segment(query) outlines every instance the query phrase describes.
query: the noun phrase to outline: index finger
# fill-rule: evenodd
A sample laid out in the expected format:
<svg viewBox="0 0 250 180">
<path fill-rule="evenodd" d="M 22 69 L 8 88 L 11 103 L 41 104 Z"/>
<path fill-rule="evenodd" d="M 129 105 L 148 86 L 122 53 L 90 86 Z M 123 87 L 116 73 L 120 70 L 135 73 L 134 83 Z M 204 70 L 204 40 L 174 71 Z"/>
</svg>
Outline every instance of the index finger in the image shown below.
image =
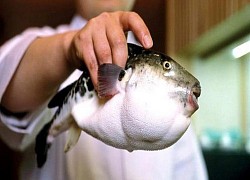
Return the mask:
<svg viewBox="0 0 250 180">
<path fill-rule="evenodd" d="M 150 32 L 142 18 L 136 13 L 134 12 L 124 12 L 120 17 L 120 22 L 123 27 L 123 30 L 126 31 L 132 31 L 138 40 L 142 45 L 143 47 L 147 49 L 152 47 L 153 45 L 153 41 Z"/>
<path fill-rule="evenodd" d="M 128 54 L 127 47 L 127 43 L 126 38 L 124 32 L 131 31 L 133 32 L 141 44 L 146 48 L 150 48 L 153 44 L 151 36 L 149 31 L 143 20 L 141 19 L 139 15 L 133 12 L 116 12 L 112 14 L 115 18 L 117 21 L 112 22 L 114 23 L 109 23 L 106 29 L 107 33 L 107 37 L 109 42 L 112 54 L 112 62 L 117 65 L 123 67 L 125 66 Z"/>
</svg>

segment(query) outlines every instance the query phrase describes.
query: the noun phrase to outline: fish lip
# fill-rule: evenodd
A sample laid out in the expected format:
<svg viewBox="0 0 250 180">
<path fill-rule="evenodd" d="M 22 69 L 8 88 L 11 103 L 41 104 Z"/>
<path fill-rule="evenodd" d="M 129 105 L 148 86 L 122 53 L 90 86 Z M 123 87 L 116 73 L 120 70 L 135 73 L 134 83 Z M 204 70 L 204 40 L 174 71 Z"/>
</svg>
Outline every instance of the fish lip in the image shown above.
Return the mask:
<svg viewBox="0 0 250 180">
<path fill-rule="evenodd" d="M 191 106 L 192 107 L 194 112 L 199 108 L 198 101 L 198 99 L 201 93 L 201 87 L 199 83 L 195 83 L 192 87 L 190 93 L 188 97 L 188 102 Z"/>
<path fill-rule="evenodd" d="M 191 89 L 191 92 L 195 97 L 197 100 L 199 96 L 200 98 L 201 92 L 201 87 L 199 82 L 198 82 L 194 84 Z"/>
<path fill-rule="evenodd" d="M 188 102 L 191 106 L 192 107 L 194 112 L 199 108 L 198 102 L 198 98 L 192 93 L 190 93 L 188 97 Z"/>
</svg>

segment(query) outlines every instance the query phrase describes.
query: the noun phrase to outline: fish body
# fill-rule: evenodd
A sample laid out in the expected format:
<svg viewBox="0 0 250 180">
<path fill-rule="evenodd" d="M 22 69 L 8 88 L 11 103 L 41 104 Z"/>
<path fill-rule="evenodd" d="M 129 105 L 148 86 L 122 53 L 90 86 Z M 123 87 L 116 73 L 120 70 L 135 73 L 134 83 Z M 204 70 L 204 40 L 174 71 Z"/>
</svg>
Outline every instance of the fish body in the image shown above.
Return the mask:
<svg viewBox="0 0 250 180">
<path fill-rule="evenodd" d="M 58 106 L 57 111 L 52 119 L 41 131 L 38 135 L 36 141 L 36 149 L 38 166 L 42 166 L 46 160 L 47 150 L 55 137 L 64 131 L 69 130 L 68 140 L 65 147 L 65 151 L 67 151 L 76 144 L 82 130 L 83 131 L 111 146 L 129 151 L 138 150 L 157 150 L 166 148 L 173 144 L 184 134 L 190 123 L 190 117 L 199 108 L 197 100 L 201 93 L 201 89 L 199 81 L 174 60 L 164 54 L 151 50 L 147 50 L 139 46 L 132 44 L 128 44 L 128 60 L 124 69 L 113 64 L 106 64 L 100 65 L 98 72 L 98 79 L 99 83 L 97 92 L 95 91 L 86 68 L 82 75 L 78 80 L 61 91 L 51 100 L 48 107 L 53 107 Z"/>
</svg>

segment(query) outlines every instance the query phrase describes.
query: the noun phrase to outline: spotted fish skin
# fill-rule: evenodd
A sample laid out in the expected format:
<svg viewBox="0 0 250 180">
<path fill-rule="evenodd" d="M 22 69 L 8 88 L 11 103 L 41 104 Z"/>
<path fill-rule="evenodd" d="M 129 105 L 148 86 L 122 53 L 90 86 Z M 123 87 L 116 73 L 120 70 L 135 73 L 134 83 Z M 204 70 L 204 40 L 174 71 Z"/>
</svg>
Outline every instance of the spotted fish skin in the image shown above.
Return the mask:
<svg viewBox="0 0 250 180">
<path fill-rule="evenodd" d="M 71 108 L 76 104 L 89 98 L 92 98 L 93 94 L 95 94 L 94 87 L 90 78 L 89 72 L 85 70 L 82 74 L 77 81 L 73 82 L 73 83 L 57 93 L 49 103 L 48 106 L 50 108 L 58 107 L 58 108 L 52 120 L 58 128 L 57 128 L 53 127 L 51 129 L 51 135 L 56 136 L 62 132 L 63 131 L 67 130 L 72 121 L 73 120 L 67 117 L 69 117 L 71 112 Z M 54 134 L 53 132 L 52 132 L 54 128 L 55 128 Z M 68 122 L 64 120 L 67 118 Z"/>
<path fill-rule="evenodd" d="M 65 151 L 68 151 L 76 143 L 81 131 L 83 131 L 109 145 L 121 149 L 125 149 L 129 151 L 138 150 L 158 150 L 166 148 L 173 144 L 184 134 L 190 123 L 190 117 L 199 108 L 197 100 L 201 93 L 201 89 L 199 81 L 174 60 L 163 54 L 152 50 L 148 50 L 132 44 L 128 44 L 128 58 L 125 69 L 113 64 L 104 64 L 99 66 L 98 75 L 98 88 L 96 92 L 90 79 L 89 72 L 85 66 L 82 76 L 76 81 L 59 92 L 49 103 L 49 107 L 59 107 L 51 120 L 41 131 L 38 135 L 36 141 L 36 150 L 38 166 L 41 167 L 45 163 L 49 146 L 57 135 L 69 129 L 69 140 L 66 144 Z"/>
<path fill-rule="evenodd" d="M 54 115 L 50 121 L 45 125 L 39 133 L 36 138 L 36 142 L 35 151 L 37 159 L 37 163 L 38 167 L 42 167 L 46 161 L 47 157 L 47 152 L 50 147 L 53 140 L 56 136 L 64 131 L 68 130 L 70 126 L 73 122 L 73 119 L 69 117 L 71 112 L 70 110 L 74 104 L 78 103 L 85 100 L 87 98 L 91 98 L 95 94 L 94 87 L 91 80 L 90 81 L 90 76 L 87 70 L 85 69 L 79 79 L 57 93 L 48 104 L 48 108 L 53 108 L 58 107 Z"/>
</svg>

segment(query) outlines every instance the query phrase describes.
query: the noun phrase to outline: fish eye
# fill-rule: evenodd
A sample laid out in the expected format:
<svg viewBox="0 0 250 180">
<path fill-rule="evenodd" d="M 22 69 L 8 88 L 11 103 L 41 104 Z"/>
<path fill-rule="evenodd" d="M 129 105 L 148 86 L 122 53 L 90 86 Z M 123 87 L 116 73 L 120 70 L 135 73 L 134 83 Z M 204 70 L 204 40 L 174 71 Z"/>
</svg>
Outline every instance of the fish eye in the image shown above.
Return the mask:
<svg viewBox="0 0 250 180">
<path fill-rule="evenodd" d="M 163 61 L 163 68 L 166 70 L 170 70 L 172 67 L 171 63 L 169 61 L 165 61 L 164 63 Z"/>
</svg>

